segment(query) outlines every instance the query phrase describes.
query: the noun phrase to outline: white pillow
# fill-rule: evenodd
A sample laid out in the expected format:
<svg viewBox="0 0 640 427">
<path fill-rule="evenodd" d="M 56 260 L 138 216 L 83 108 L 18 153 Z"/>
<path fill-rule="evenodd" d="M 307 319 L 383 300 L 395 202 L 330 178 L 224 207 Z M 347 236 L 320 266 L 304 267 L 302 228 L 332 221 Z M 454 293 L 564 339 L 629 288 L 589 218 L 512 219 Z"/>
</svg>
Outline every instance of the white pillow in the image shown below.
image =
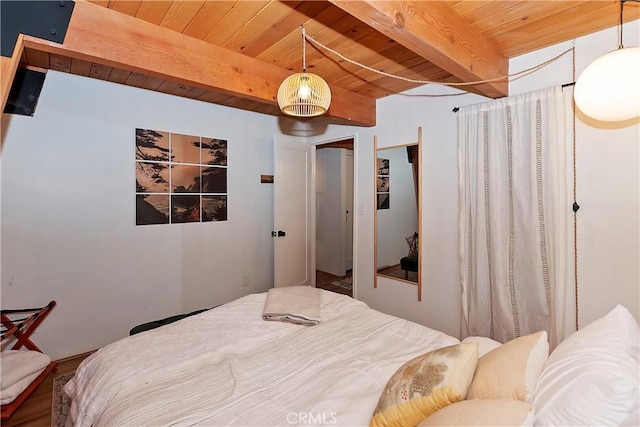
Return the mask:
<svg viewBox="0 0 640 427">
<path fill-rule="evenodd" d="M 624 306 L 618 305 L 610 313 L 579 330 L 560 343 L 550 356 L 545 365 L 537 384 L 534 402 L 535 412 L 535 425 L 544 426 L 573 426 L 582 425 L 589 426 L 640 425 L 639 350 L 640 346 L 639 339 L 640 330 L 636 321 Z"/>
<path fill-rule="evenodd" d="M 479 347 L 479 357 L 481 357 L 487 353 L 501 346 L 503 344 L 499 342 L 487 337 L 477 336 L 470 336 L 462 340 L 462 343 L 477 343 Z"/>
</svg>

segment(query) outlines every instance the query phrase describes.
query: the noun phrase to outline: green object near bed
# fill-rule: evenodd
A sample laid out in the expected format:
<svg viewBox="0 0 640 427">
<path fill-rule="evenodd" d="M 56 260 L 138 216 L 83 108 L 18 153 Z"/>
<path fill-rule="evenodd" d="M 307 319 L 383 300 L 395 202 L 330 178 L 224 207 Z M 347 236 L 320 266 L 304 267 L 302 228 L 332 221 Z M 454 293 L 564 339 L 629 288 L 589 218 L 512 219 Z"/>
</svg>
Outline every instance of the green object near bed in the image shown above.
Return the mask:
<svg viewBox="0 0 640 427">
<path fill-rule="evenodd" d="M 201 313 L 209 309 L 201 309 L 185 314 L 175 315 L 162 319 L 149 322 L 136 326 L 130 330 L 129 335 L 132 335 L 163 326 L 169 324 L 187 317 Z"/>
</svg>

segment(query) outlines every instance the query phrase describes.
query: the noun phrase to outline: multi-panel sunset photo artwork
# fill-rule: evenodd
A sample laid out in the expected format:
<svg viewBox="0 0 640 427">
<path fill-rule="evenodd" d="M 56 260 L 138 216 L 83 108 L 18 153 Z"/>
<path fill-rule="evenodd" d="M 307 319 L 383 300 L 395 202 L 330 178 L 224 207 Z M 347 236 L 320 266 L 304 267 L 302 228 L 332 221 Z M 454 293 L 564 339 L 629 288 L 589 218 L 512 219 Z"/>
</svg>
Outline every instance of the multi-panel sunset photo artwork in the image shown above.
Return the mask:
<svg viewBox="0 0 640 427">
<path fill-rule="evenodd" d="M 135 161 L 136 169 L 136 225 L 223 221 L 227 221 L 227 141 L 222 139 L 187 135 L 147 129 L 136 129 Z"/>
</svg>

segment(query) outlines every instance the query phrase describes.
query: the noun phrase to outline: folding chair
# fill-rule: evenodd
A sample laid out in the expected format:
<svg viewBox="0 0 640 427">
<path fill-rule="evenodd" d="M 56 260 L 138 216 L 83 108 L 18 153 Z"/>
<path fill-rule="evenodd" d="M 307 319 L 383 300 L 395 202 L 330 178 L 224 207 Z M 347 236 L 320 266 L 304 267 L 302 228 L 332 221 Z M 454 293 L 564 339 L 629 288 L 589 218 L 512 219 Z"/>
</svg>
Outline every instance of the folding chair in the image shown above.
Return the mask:
<svg viewBox="0 0 640 427">
<path fill-rule="evenodd" d="M 43 353 L 30 339 L 31 336 L 42 322 L 56 305 L 55 300 L 42 307 L 29 309 L 3 310 L 0 311 L 0 318 L 2 326 L 0 344 L 4 352 L 9 345 L 13 344 L 10 350 L 18 350 L 23 347 L 31 351 Z M 56 369 L 56 362 L 51 361 L 38 376 L 11 402 L 1 406 L 1 420 L 9 419 L 11 416 L 27 398 L 45 379 L 48 375 Z"/>
</svg>

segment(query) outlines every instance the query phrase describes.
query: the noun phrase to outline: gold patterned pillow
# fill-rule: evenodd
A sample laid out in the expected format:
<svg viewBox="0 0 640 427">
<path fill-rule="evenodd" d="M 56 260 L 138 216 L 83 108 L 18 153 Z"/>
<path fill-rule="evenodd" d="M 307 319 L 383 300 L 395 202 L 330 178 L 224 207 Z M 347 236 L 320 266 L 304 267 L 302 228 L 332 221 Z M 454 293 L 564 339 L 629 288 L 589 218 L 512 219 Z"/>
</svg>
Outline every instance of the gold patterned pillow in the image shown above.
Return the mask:
<svg viewBox="0 0 640 427">
<path fill-rule="evenodd" d="M 473 377 L 478 358 L 478 345 L 474 343 L 464 343 L 438 349 L 415 358 L 401 366 L 389 380 L 381 396 L 370 423 L 370 427 L 407 426 L 414 426 L 439 409 L 451 404 L 465 399 L 468 389 Z"/>
</svg>

